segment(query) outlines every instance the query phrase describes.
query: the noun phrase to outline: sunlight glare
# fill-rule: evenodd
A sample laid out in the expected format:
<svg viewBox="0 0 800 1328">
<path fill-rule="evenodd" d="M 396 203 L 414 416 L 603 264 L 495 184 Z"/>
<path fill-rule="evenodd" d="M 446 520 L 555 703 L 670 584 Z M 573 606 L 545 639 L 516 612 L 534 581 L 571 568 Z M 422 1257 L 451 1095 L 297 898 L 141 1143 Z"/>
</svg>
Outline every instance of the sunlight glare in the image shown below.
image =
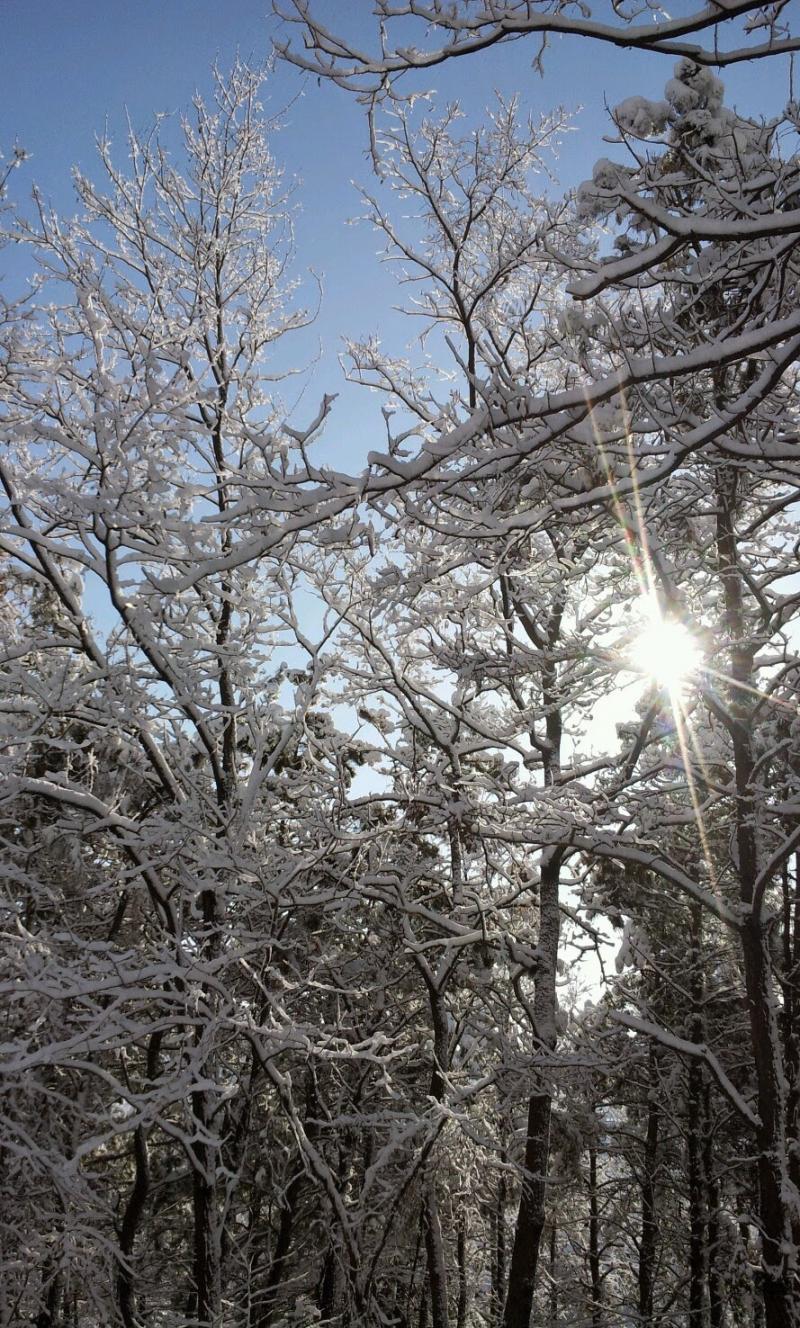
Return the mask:
<svg viewBox="0 0 800 1328">
<path fill-rule="evenodd" d="M 665 617 L 656 609 L 649 616 L 632 645 L 629 655 L 631 662 L 637 670 L 649 676 L 661 686 L 672 692 L 677 692 L 690 675 L 697 670 L 701 661 L 700 647 L 685 624 L 677 620 Z"/>
</svg>

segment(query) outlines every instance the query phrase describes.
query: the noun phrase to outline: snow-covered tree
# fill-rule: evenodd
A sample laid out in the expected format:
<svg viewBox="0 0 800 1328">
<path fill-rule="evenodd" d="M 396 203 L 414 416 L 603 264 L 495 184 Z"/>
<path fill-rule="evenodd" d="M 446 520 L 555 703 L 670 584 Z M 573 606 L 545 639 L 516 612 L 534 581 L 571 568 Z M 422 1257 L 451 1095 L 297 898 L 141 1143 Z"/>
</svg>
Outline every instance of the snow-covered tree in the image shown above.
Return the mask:
<svg viewBox="0 0 800 1328">
<path fill-rule="evenodd" d="M 314 896 L 313 873 L 330 838 L 348 773 L 347 740 L 316 706 L 330 621 L 312 639 L 307 626 L 306 542 L 325 512 L 312 509 L 313 469 L 305 451 L 328 407 L 307 433 L 283 427 L 270 372 L 270 348 L 306 316 L 292 307 L 290 214 L 258 100 L 262 76 L 238 64 L 227 78 L 217 74 L 212 105 L 197 100 L 170 154 L 164 124 L 146 136 L 130 133 L 127 168 L 118 168 L 110 142 L 99 144 L 104 183 L 76 175 L 80 217 L 64 222 L 36 194 L 32 216 L 17 220 L 10 235 L 30 251 L 36 276 L 31 296 L 7 313 L 2 354 L 2 538 L 8 601 L 24 591 L 31 609 L 4 646 L 4 981 L 8 1004 L 8 1187 L 48 1191 L 27 1232 L 12 1232 L 4 1277 L 12 1318 L 37 1307 L 56 1324 L 71 1266 L 70 1295 L 98 1297 L 97 1321 L 139 1324 L 147 1302 L 206 1325 L 230 1322 L 224 1299 L 244 1273 L 233 1250 L 246 1241 L 239 1195 L 256 1086 L 312 1154 L 290 1086 L 274 1058 L 290 1054 L 305 1018 L 281 990 L 290 980 L 282 963 L 305 940 L 295 894 Z M 176 1279 L 162 1276 L 170 1258 L 182 1270 Z M 178 1213 L 168 1237 L 161 1213 Z"/>
<path fill-rule="evenodd" d="M 31 257 L 35 278 L 27 298 L 2 308 L 2 758 L 3 1190 L 23 1220 L 2 1225 L 2 1322 L 233 1325 L 529 1326 L 532 1315 L 562 1322 L 797 1325 L 800 1115 L 796 529 L 798 300 L 797 109 L 766 125 L 735 114 L 710 66 L 794 49 L 787 5 L 728 4 L 656 23 L 612 5 L 607 18 L 546 4 L 377 4 L 384 42 L 376 57 L 355 51 L 295 2 L 311 51 L 291 58 L 367 96 L 380 188 L 362 195 L 422 333 L 406 357 L 388 356 L 377 342 L 348 343 L 350 377 L 382 391 L 387 438 L 360 476 L 344 476 L 311 460 L 331 399 L 302 431 L 283 420 L 270 348 L 304 321 L 291 283 L 291 212 L 258 100 L 263 77 L 240 64 L 180 123 L 129 136 L 127 166 L 101 141 L 101 180 L 76 176 L 80 216 L 62 221 L 40 199 L 5 230 Z M 612 112 L 618 144 L 574 196 L 555 203 L 538 179 L 562 113 L 535 122 L 502 100 L 476 128 L 460 110 L 404 101 L 399 76 L 515 38 L 563 32 L 678 57 L 662 98 L 630 97 Z M 634 675 L 640 690 L 614 740 L 599 752 L 594 710 Z M 603 973 L 603 948 L 622 929 L 616 976 Z M 425 46 L 394 42 L 425 23 Z"/>
</svg>

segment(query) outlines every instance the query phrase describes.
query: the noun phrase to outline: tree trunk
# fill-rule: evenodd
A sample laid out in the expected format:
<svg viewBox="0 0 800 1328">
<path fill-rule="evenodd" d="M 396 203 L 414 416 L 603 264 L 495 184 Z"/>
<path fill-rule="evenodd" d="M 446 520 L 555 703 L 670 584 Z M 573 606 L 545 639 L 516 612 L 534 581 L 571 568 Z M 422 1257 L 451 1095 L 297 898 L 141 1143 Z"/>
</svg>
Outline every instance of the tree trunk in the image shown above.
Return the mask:
<svg viewBox="0 0 800 1328">
<path fill-rule="evenodd" d="M 656 1194 L 656 1179 L 658 1159 L 659 1131 L 659 1112 L 657 1096 L 657 1084 L 655 1047 L 652 1043 L 649 1050 L 649 1064 L 646 1131 L 644 1154 L 641 1175 L 641 1233 L 639 1249 L 638 1284 L 640 1321 L 645 1325 L 651 1324 L 653 1319 L 655 1271 L 658 1229 Z"/>
<path fill-rule="evenodd" d="M 424 1201 L 424 1225 L 431 1313 L 432 1328 L 448 1328 L 449 1320 L 446 1264 L 442 1233 L 435 1191 L 435 1180 L 431 1179 L 427 1184 Z"/>
<path fill-rule="evenodd" d="M 427 1328 L 429 1320 L 429 1307 L 428 1284 L 428 1280 L 423 1280 L 420 1298 L 418 1322 L 418 1328 Z"/>
<path fill-rule="evenodd" d="M 491 1237 L 492 1249 L 491 1272 L 491 1321 L 494 1328 L 499 1328 L 502 1321 L 506 1274 L 505 1225 L 505 1214 L 507 1187 L 505 1171 L 501 1170 L 498 1179 L 495 1200 L 491 1213 Z M 501 1149 L 500 1161 L 503 1166 L 509 1160 L 505 1147 Z"/>
<path fill-rule="evenodd" d="M 457 1226 L 458 1297 L 457 1308 L 457 1328 L 465 1328 L 468 1304 L 468 1292 L 466 1222 L 462 1212 L 458 1219 Z"/>
<path fill-rule="evenodd" d="M 761 919 L 749 917 L 741 929 L 752 1049 L 755 1063 L 759 1122 L 756 1132 L 758 1148 L 759 1211 L 762 1254 L 762 1287 L 766 1328 L 794 1328 L 798 1318 L 796 1275 L 791 1258 L 792 1234 L 788 1211 L 791 1197 L 785 1182 L 788 1178 L 788 1149 L 785 1131 L 785 1100 L 767 928 Z"/>
<path fill-rule="evenodd" d="M 423 1222 L 432 1328 L 449 1328 L 448 1283 L 444 1244 L 436 1194 L 435 1171 L 426 1182 L 423 1194 Z M 449 1034 L 442 992 L 429 983 L 428 987 L 433 1031 L 434 1055 L 429 1094 L 436 1103 L 444 1100 L 449 1057 Z"/>
<path fill-rule="evenodd" d="M 796 855 L 794 862 L 794 881 L 792 886 L 789 864 L 785 867 L 783 878 L 783 916 L 784 988 L 783 1033 L 787 1088 L 786 1129 L 789 1152 L 789 1174 L 794 1187 L 800 1194 L 800 1028 L 798 1024 L 800 1020 L 800 855 Z M 795 1243 L 800 1247 L 800 1229 L 794 1232 Z"/>
<path fill-rule="evenodd" d="M 592 1305 L 592 1328 L 601 1328 L 603 1319 L 602 1308 L 602 1282 L 600 1248 L 600 1227 L 597 1170 L 597 1150 L 593 1140 L 589 1146 L 589 1259 Z"/>
<path fill-rule="evenodd" d="M 135 1300 L 133 1271 L 131 1265 L 135 1238 L 143 1213 L 149 1191 L 149 1171 L 147 1147 L 144 1129 L 141 1125 L 136 1128 L 133 1138 L 133 1148 L 135 1172 L 134 1184 L 130 1193 L 123 1217 L 119 1240 L 120 1260 L 116 1282 L 117 1300 L 124 1328 L 138 1328 Z"/>
<path fill-rule="evenodd" d="M 46 1266 L 42 1278 L 43 1283 L 46 1287 L 44 1294 L 44 1304 L 37 1315 L 35 1322 L 37 1328 L 59 1328 L 61 1320 L 61 1309 L 63 1289 L 63 1279 L 61 1273 L 57 1271 L 51 1274 Z"/>
<path fill-rule="evenodd" d="M 265 1328 L 270 1323 L 279 1287 L 282 1283 L 293 1236 L 303 1178 L 301 1159 L 297 1157 L 295 1170 L 285 1192 L 276 1241 L 271 1260 L 262 1298 L 260 1311 L 256 1319 L 256 1328 Z"/>
<path fill-rule="evenodd" d="M 760 885 L 755 796 L 751 701 L 753 653 L 745 618 L 742 573 L 739 565 L 736 526 L 737 472 L 729 470 L 718 485 L 717 545 L 719 572 L 724 594 L 726 625 L 731 641 L 729 674 L 732 681 L 728 724 L 733 750 L 736 797 L 736 850 L 741 902 L 746 908 L 741 928 L 741 942 L 759 1120 L 756 1132 L 758 1151 L 759 1214 L 762 1258 L 762 1286 L 766 1328 L 794 1328 L 798 1321 L 797 1275 L 793 1258 L 789 1157 L 786 1133 L 786 1083 L 769 938 L 770 921 L 765 919 Z"/>
<path fill-rule="evenodd" d="M 532 1309 L 540 1244 L 545 1221 L 546 1183 L 549 1157 L 552 1092 L 549 1087 L 532 1094 L 529 1101 L 523 1174 L 520 1201 L 512 1250 L 503 1328 L 529 1328 Z M 560 930 L 559 886 L 561 855 L 554 852 L 544 857 L 540 877 L 540 922 L 538 944 L 539 958 L 534 1001 L 535 1039 L 543 1054 L 554 1049 L 556 1041 L 556 970 Z"/>
<path fill-rule="evenodd" d="M 124 1328 L 138 1328 L 133 1271 L 131 1264 L 136 1236 L 143 1216 L 150 1189 L 149 1161 L 145 1128 L 140 1125 L 135 1130 L 133 1140 L 134 1181 L 122 1219 L 119 1241 L 121 1258 L 116 1281 L 117 1300 Z M 158 1076 L 160 1050 L 164 1035 L 163 1030 L 158 1030 L 150 1036 L 147 1052 L 146 1077 L 148 1086 L 154 1084 Z"/>
<path fill-rule="evenodd" d="M 704 1305 L 707 1271 L 705 1207 L 705 1182 L 702 1151 L 703 1109 L 703 1067 L 695 1060 L 691 1060 L 687 1069 L 687 1166 L 689 1193 L 689 1291 L 688 1328 L 704 1328 Z M 690 936 L 691 940 L 691 965 L 689 983 L 692 1000 L 692 1007 L 689 1028 L 690 1039 L 699 1044 L 704 1040 L 702 1005 L 704 987 L 702 965 L 702 918 L 701 905 L 694 902 L 691 906 Z"/>
<path fill-rule="evenodd" d="M 558 1281 L 556 1275 L 557 1247 L 557 1237 L 558 1229 L 554 1220 L 550 1227 L 549 1250 L 549 1271 L 550 1283 L 549 1306 L 549 1321 L 551 1328 L 557 1328 L 559 1303 L 558 1298 Z"/>
<path fill-rule="evenodd" d="M 704 1316 L 704 1299 L 707 1273 L 706 1269 L 704 1181 L 702 1163 L 702 1143 L 700 1135 L 702 1124 L 702 1068 L 693 1060 L 688 1067 L 687 1111 L 688 1115 L 687 1162 L 689 1193 L 689 1295 L 688 1328 L 703 1328 Z"/>
<path fill-rule="evenodd" d="M 330 1243 L 325 1257 L 319 1291 L 318 1306 L 322 1319 L 325 1323 L 333 1317 L 336 1306 L 336 1299 L 338 1283 L 337 1273 L 338 1269 L 335 1247 Z"/>
<path fill-rule="evenodd" d="M 719 1265 L 720 1247 L 720 1199 L 719 1184 L 715 1174 L 711 1106 L 711 1086 L 707 1081 L 704 1087 L 703 1110 L 703 1164 L 706 1193 L 707 1235 L 707 1268 L 709 1315 L 710 1328 L 723 1328 L 723 1283 Z"/>
<path fill-rule="evenodd" d="M 508 1289 L 505 1308 L 504 1328 L 529 1328 L 534 1293 L 539 1250 L 545 1219 L 545 1201 L 552 1101 L 549 1092 L 532 1096 L 529 1101 L 526 1143 L 522 1189 L 510 1265 Z"/>
<path fill-rule="evenodd" d="M 196 1296 L 196 1319 L 203 1328 L 218 1328 L 220 1304 L 220 1273 L 215 1174 L 215 1161 L 216 1149 L 204 1140 L 209 1128 L 209 1095 L 204 1089 L 192 1093 L 192 1109 L 199 1136 L 193 1145 L 192 1191 L 193 1207 L 193 1273 Z"/>
</svg>

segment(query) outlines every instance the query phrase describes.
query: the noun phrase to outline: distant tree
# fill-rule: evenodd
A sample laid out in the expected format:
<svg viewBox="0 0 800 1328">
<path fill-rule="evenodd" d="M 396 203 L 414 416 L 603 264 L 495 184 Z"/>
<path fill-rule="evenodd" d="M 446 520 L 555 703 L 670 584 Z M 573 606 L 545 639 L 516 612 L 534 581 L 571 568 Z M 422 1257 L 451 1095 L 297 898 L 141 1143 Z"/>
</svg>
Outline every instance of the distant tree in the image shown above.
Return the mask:
<svg viewBox="0 0 800 1328">
<path fill-rule="evenodd" d="M 323 1189 L 328 1170 L 303 1127 L 303 1110 L 273 1058 L 292 1046 L 304 1017 L 279 997 L 305 930 L 295 923 L 295 892 L 308 884 L 331 836 L 348 771 L 346 738 L 314 710 L 330 621 L 314 643 L 302 626 L 297 601 L 311 592 L 302 567 L 307 534 L 326 514 L 317 497 L 302 516 L 313 473 L 304 451 L 328 407 L 308 433 L 283 429 L 267 366 L 272 344 L 306 319 L 289 302 L 290 214 L 257 99 L 262 75 L 237 64 L 228 78 L 216 74 L 212 106 L 199 101 L 181 127 L 182 168 L 164 146 L 164 128 L 129 137 L 127 171 L 116 167 L 109 142 L 99 144 L 106 187 L 77 175 L 81 219 L 64 223 L 35 195 L 33 218 L 12 224 L 11 238 L 30 249 L 36 280 L 30 297 L 9 311 L 3 333 L 1 403 L 4 436 L 2 546 L 10 596 L 23 591 L 30 605 L 19 632 L 4 641 L 4 912 L 10 1189 L 48 1193 L 9 1236 L 5 1279 L 12 1321 L 31 1312 L 51 1326 L 65 1321 L 62 1280 L 71 1265 L 70 1296 L 96 1298 L 98 1321 L 134 1325 L 172 1305 L 200 1325 L 220 1324 L 242 1235 L 240 1198 L 253 1093 L 265 1094 Z"/>
</svg>

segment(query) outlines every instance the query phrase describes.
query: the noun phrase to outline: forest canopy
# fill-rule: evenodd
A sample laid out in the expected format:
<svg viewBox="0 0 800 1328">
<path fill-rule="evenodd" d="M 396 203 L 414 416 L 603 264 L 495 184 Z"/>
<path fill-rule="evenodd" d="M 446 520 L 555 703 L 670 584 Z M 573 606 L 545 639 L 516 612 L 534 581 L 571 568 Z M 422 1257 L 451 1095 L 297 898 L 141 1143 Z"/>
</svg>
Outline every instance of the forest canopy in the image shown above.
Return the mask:
<svg viewBox="0 0 800 1328">
<path fill-rule="evenodd" d="M 4 1328 L 531 1328 L 800 1328 L 800 611 L 798 493 L 800 470 L 800 113 L 789 78 L 780 115 L 738 110 L 725 92 L 726 70 L 750 61 L 780 80 L 796 47 L 794 3 L 590 7 L 539 0 L 376 0 L 329 22 L 316 0 L 286 0 L 272 59 L 214 69 L 211 94 L 118 145 L 101 136 L 96 167 L 76 171 L 74 216 L 25 191 L 25 151 L 13 148 L 0 173 L 2 240 L 29 274 L 0 293 L 0 558 L 2 781 L 0 788 L 0 1325 Z M 348 474 L 327 442 L 348 429 L 347 403 L 324 391 L 299 424 L 280 396 L 293 339 L 314 321 L 298 286 L 292 182 L 280 165 L 279 118 L 264 110 L 275 60 L 295 66 L 362 104 L 371 175 L 355 204 L 393 273 L 413 338 L 401 350 L 342 325 L 344 374 L 381 403 L 363 467 Z M 570 113 L 499 93 L 479 118 L 429 92 L 429 71 L 523 41 L 541 70 L 560 37 L 587 51 L 651 52 L 656 82 L 609 107 L 604 156 L 573 190 L 556 185 L 553 165 Z"/>
</svg>

